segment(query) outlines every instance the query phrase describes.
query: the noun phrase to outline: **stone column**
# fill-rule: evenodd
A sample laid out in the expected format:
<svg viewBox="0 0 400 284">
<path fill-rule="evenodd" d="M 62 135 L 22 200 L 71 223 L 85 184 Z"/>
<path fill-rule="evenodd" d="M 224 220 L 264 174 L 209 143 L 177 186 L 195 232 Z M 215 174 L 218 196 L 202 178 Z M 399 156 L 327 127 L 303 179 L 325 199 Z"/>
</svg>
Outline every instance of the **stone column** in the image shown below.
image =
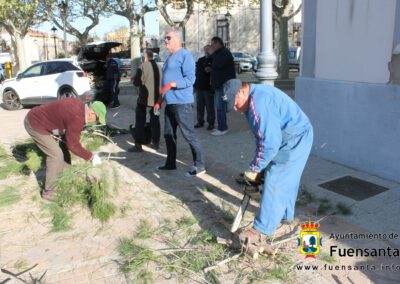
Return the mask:
<svg viewBox="0 0 400 284">
<path fill-rule="evenodd" d="M 276 61 L 276 56 L 273 50 L 273 35 L 272 22 L 273 18 L 272 13 L 272 0 L 261 0 L 260 3 L 260 52 L 257 58 L 258 60 L 258 68 L 256 74 L 257 78 L 263 83 L 274 85 L 274 81 L 278 76 L 275 65 Z"/>
</svg>

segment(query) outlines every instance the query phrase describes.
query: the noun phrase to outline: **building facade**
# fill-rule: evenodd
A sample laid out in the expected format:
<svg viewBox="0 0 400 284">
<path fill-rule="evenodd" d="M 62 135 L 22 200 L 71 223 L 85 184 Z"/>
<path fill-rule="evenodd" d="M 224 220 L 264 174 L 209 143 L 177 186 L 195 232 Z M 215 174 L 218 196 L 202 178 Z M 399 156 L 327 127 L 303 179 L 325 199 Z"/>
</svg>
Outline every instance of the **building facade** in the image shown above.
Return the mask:
<svg viewBox="0 0 400 284">
<path fill-rule="evenodd" d="M 57 58 L 59 54 L 64 53 L 63 46 L 63 40 L 57 36 L 47 33 L 36 30 L 30 29 L 23 41 L 25 52 L 26 67 L 35 62 Z M 0 31 L 0 37 L 12 51 L 12 47 L 10 35 L 5 31 Z M 67 42 L 67 48 L 70 52 L 71 46 L 70 42 Z"/>
<path fill-rule="evenodd" d="M 205 9 L 202 4 L 194 4 L 194 12 L 182 31 L 181 30 L 185 47 L 196 57 L 203 55 L 203 46 L 210 43 L 211 38 L 215 36 L 221 37 L 229 48 L 233 51 L 245 51 L 255 55 L 258 53 L 260 45 L 260 37 L 259 33 L 260 23 L 260 7 L 249 0 L 243 0 L 239 6 L 227 7 Z M 291 19 L 289 25 L 289 33 L 290 37 L 289 44 L 295 46 L 299 39 L 301 23 L 301 18 L 300 13 Z M 168 13 L 174 22 L 182 21 L 186 11 L 172 9 L 172 7 L 168 7 Z M 160 37 L 161 39 L 165 31 L 171 28 L 161 16 L 159 23 Z M 295 10 L 301 4 L 302 0 L 293 0 L 292 9 Z"/>
<path fill-rule="evenodd" d="M 296 81 L 296 99 L 309 116 L 314 126 L 315 134 L 313 153 L 333 161 L 382 177 L 400 182 L 400 98 L 400 85 L 388 84 L 389 76 L 388 63 L 396 46 L 400 45 L 400 1 L 392 0 L 345 1 L 337 0 L 323 1 L 305 0 L 303 4 L 303 31 L 301 75 Z"/>
</svg>

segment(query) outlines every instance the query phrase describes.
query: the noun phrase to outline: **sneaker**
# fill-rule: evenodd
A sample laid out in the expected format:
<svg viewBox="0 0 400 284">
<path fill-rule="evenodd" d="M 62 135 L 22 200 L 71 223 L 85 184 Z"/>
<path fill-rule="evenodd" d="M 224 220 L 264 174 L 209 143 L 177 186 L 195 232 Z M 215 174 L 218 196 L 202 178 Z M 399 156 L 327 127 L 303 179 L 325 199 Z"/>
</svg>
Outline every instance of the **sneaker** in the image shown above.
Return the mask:
<svg viewBox="0 0 400 284">
<path fill-rule="evenodd" d="M 214 130 L 215 129 L 214 125 L 208 125 L 207 130 Z"/>
<path fill-rule="evenodd" d="M 200 128 L 204 126 L 204 124 L 200 123 L 196 123 L 198 124 L 194 125 L 194 128 Z"/>
<path fill-rule="evenodd" d="M 120 104 L 113 104 L 111 107 L 111 109 L 116 109 L 120 107 Z"/>
<path fill-rule="evenodd" d="M 160 166 L 155 169 L 159 170 L 176 170 L 176 166 L 171 166 L 163 165 L 165 166 Z"/>
<path fill-rule="evenodd" d="M 42 195 L 41 197 L 46 200 L 49 201 L 50 201 L 54 202 L 56 199 L 57 194 L 56 193 L 54 190 L 44 190 L 42 191 Z"/>
<path fill-rule="evenodd" d="M 215 136 L 219 136 L 224 135 L 229 131 L 227 130 L 221 131 L 217 129 L 213 131 L 212 130 L 211 135 Z"/>
<path fill-rule="evenodd" d="M 190 171 L 188 171 L 185 175 L 185 176 L 190 177 L 198 176 L 204 174 L 206 172 L 205 168 L 198 168 L 194 166 L 193 166 Z"/>
</svg>

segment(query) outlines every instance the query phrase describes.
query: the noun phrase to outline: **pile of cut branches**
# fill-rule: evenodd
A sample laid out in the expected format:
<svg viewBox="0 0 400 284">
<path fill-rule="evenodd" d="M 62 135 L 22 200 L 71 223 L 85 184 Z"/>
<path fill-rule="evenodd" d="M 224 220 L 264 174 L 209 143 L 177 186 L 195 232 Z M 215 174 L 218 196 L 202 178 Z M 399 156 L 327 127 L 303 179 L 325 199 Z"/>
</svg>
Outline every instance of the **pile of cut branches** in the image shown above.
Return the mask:
<svg viewBox="0 0 400 284">
<path fill-rule="evenodd" d="M 113 201 L 118 192 L 118 177 L 117 172 L 112 163 L 105 162 L 102 166 L 93 167 L 86 163 L 77 164 L 68 168 L 58 177 L 55 189 L 57 193 L 56 201 L 45 206 L 50 210 L 53 228 L 52 231 L 64 231 L 70 229 L 70 222 L 72 218 L 70 212 L 72 207 L 78 205 L 86 207 L 90 210 L 92 217 L 102 222 L 107 222 L 116 212 L 116 206 Z"/>
</svg>

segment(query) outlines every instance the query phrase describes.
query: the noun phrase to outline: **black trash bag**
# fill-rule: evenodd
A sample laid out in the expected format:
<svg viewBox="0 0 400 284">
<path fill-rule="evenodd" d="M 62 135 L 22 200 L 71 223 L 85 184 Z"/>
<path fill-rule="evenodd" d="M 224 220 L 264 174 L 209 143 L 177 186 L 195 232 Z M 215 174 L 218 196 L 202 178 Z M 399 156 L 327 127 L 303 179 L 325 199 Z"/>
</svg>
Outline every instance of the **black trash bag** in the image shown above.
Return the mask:
<svg viewBox="0 0 400 284">
<path fill-rule="evenodd" d="M 144 141 L 140 144 L 146 145 L 151 143 L 151 127 L 149 122 L 146 122 L 145 126 L 144 127 Z M 133 124 L 131 124 L 130 127 L 130 131 L 134 141 L 136 140 L 136 133 L 135 128 Z"/>
</svg>

